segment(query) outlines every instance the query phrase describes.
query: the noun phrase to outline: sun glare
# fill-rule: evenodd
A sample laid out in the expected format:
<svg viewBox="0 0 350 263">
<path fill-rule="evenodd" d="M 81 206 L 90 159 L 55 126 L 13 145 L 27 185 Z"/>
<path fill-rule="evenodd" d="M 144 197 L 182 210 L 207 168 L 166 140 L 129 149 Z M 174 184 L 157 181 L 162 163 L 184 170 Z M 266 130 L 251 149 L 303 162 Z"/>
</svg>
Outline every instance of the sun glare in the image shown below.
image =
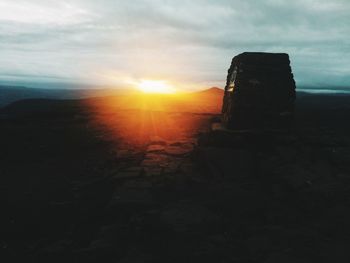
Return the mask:
<svg viewBox="0 0 350 263">
<path fill-rule="evenodd" d="M 166 81 L 145 80 L 144 80 L 143 80 L 137 85 L 140 90 L 145 93 L 157 93 L 170 94 L 175 92 L 174 88 L 169 85 Z"/>
</svg>

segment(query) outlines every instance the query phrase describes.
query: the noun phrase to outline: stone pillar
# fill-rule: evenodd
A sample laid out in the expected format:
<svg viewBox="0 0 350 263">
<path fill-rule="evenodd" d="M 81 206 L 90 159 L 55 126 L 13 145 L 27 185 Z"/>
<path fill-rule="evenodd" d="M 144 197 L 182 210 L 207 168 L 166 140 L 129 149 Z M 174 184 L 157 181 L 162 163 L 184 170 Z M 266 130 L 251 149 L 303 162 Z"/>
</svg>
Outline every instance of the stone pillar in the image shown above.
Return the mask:
<svg viewBox="0 0 350 263">
<path fill-rule="evenodd" d="M 292 122 L 294 113 L 295 89 L 295 83 L 291 69 L 290 62 L 288 54 L 280 53 L 271 53 L 245 52 L 234 57 L 228 72 L 222 110 L 222 120 L 225 127 L 231 129 L 283 129 L 289 127 Z"/>
</svg>

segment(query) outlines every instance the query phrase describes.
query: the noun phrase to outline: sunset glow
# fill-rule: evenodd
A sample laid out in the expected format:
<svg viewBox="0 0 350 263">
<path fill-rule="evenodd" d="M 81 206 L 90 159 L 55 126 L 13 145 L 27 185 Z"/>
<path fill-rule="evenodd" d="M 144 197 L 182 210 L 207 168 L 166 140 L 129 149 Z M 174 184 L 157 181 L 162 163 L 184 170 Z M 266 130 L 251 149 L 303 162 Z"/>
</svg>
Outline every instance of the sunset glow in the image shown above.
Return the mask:
<svg viewBox="0 0 350 263">
<path fill-rule="evenodd" d="M 147 93 L 155 93 L 168 94 L 175 93 L 175 89 L 169 85 L 166 81 L 146 80 L 142 80 L 137 86 L 142 92 Z"/>
</svg>

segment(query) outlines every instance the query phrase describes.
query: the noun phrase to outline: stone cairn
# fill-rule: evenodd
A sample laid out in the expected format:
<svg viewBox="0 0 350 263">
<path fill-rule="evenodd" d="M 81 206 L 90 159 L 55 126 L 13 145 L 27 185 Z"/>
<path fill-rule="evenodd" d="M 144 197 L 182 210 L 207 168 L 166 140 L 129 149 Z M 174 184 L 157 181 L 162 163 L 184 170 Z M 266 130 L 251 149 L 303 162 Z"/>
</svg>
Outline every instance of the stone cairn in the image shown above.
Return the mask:
<svg viewBox="0 0 350 263">
<path fill-rule="evenodd" d="M 288 54 L 282 53 L 273 53 L 245 52 L 234 57 L 228 72 L 222 110 L 222 117 L 223 125 L 229 129 L 282 129 L 290 127 L 293 119 L 294 112 L 295 90 L 295 83 L 291 69 L 290 62 Z"/>
</svg>

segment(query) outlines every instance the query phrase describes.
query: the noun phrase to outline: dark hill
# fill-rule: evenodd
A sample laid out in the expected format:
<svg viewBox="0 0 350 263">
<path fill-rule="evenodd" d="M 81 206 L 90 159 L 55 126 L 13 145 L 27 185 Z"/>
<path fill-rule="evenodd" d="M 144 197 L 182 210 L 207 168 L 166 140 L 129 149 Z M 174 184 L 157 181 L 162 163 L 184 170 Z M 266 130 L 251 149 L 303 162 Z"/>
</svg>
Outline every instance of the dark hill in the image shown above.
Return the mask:
<svg viewBox="0 0 350 263">
<path fill-rule="evenodd" d="M 213 87 L 202 91 L 195 92 L 198 94 L 201 95 L 219 95 L 223 96 L 224 92 L 224 90 L 220 88 L 217 87 Z"/>
</svg>

